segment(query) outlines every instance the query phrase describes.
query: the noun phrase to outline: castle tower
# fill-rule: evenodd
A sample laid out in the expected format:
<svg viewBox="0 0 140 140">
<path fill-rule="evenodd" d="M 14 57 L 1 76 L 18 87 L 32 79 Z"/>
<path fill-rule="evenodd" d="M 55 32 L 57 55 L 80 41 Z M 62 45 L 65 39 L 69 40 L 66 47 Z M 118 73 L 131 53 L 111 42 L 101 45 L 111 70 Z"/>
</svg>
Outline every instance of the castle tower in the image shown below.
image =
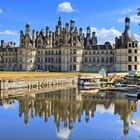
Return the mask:
<svg viewBox="0 0 140 140">
<path fill-rule="evenodd" d="M 70 30 L 71 32 L 74 31 L 75 26 L 75 22 L 73 18 L 70 22 Z"/>
<path fill-rule="evenodd" d="M 97 45 L 97 41 L 96 32 L 92 32 L 92 43 L 93 45 Z"/>
<path fill-rule="evenodd" d="M 30 25 L 31 24 L 27 23 L 25 28 L 25 32 L 26 34 L 30 34 Z"/>
<path fill-rule="evenodd" d="M 91 37 L 91 29 L 88 25 L 87 30 L 87 34 L 86 36 L 89 40 Z"/>
</svg>

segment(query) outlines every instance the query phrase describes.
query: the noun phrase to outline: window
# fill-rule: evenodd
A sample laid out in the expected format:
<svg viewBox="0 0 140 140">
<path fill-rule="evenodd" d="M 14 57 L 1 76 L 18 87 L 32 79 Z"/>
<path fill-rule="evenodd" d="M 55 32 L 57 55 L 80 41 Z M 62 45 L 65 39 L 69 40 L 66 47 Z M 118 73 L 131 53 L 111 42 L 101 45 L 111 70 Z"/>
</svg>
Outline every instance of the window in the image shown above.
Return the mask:
<svg viewBox="0 0 140 140">
<path fill-rule="evenodd" d="M 131 45 L 133 44 L 129 43 L 129 47 L 133 46 Z"/>
<path fill-rule="evenodd" d="M 70 71 L 72 71 L 72 65 L 70 65 Z"/>
<path fill-rule="evenodd" d="M 137 62 L 137 56 L 135 56 L 135 62 Z"/>
<path fill-rule="evenodd" d="M 76 71 L 76 65 L 73 65 L 73 70 Z"/>
<path fill-rule="evenodd" d="M 137 54 L 137 50 L 133 51 Z"/>
<path fill-rule="evenodd" d="M 104 57 L 102 57 L 101 61 L 104 62 Z"/>
<path fill-rule="evenodd" d="M 128 50 L 128 53 L 132 53 L 132 50 Z"/>
<path fill-rule="evenodd" d="M 128 61 L 131 62 L 132 61 L 132 57 L 130 56 L 128 56 Z"/>
<path fill-rule="evenodd" d="M 73 62 L 76 62 L 76 57 L 73 57 Z"/>
<path fill-rule="evenodd" d="M 90 56 L 89 58 L 89 62 L 93 61 L 92 60 Z"/>
<path fill-rule="evenodd" d="M 136 66 L 135 64 L 134 69 L 137 70 L 137 65 Z"/>
<path fill-rule="evenodd" d="M 72 54 L 72 49 L 70 49 L 70 54 Z"/>
<path fill-rule="evenodd" d="M 110 62 L 113 62 L 114 61 L 113 57 L 110 57 Z"/>
<path fill-rule="evenodd" d="M 106 57 L 106 62 L 108 62 L 108 57 Z"/>
<path fill-rule="evenodd" d="M 137 47 L 137 43 L 136 42 L 135 47 Z"/>
<path fill-rule="evenodd" d="M 76 54 L 76 49 L 73 49 L 73 54 Z"/>
<path fill-rule="evenodd" d="M 128 65 L 128 71 L 131 71 L 132 70 L 132 66 L 130 65 Z"/>
<path fill-rule="evenodd" d="M 85 57 L 85 62 L 87 62 L 87 57 Z"/>
<path fill-rule="evenodd" d="M 72 57 L 70 57 L 70 62 L 72 62 Z"/>
</svg>

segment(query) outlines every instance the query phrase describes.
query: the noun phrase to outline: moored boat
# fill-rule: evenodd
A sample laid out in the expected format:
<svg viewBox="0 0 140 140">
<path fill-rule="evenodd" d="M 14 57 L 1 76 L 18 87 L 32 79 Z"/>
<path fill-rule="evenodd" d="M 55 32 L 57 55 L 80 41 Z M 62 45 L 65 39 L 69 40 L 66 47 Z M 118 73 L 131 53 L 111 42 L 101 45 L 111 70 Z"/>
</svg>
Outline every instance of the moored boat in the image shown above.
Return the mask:
<svg viewBox="0 0 140 140">
<path fill-rule="evenodd" d="M 126 97 L 136 98 L 140 99 L 140 93 L 129 93 L 125 95 L 127 96 Z"/>
</svg>

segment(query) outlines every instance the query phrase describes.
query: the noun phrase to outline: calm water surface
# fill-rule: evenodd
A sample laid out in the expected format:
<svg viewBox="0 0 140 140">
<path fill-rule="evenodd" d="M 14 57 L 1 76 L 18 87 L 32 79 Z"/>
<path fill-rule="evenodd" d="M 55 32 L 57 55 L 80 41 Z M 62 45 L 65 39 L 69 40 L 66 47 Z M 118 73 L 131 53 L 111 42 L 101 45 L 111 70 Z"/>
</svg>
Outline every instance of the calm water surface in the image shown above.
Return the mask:
<svg viewBox="0 0 140 140">
<path fill-rule="evenodd" d="M 0 140 L 68 140 L 66 139 L 75 140 L 77 139 L 82 140 L 131 140 L 140 140 L 140 105 L 138 101 L 134 101 L 130 100 L 124 98 L 124 93 L 103 93 L 95 95 L 93 94 L 79 94 L 79 92 L 76 88 L 46 93 L 42 93 L 30 96 L 26 96 L 6 99 L 0 99 Z M 133 119 L 137 119 L 137 123 L 133 125 L 130 124 Z"/>
</svg>

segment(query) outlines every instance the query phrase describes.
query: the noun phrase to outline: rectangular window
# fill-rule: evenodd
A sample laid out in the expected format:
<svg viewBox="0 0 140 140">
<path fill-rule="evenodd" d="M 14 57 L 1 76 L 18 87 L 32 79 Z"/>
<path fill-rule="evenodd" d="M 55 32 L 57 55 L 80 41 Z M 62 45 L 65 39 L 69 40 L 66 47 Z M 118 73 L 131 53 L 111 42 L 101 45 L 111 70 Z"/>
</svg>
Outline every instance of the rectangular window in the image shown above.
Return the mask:
<svg viewBox="0 0 140 140">
<path fill-rule="evenodd" d="M 76 49 L 73 49 L 73 54 L 76 54 Z"/>
<path fill-rule="evenodd" d="M 76 62 L 76 57 L 73 57 L 73 62 Z"/>
<path fill-rule="evenodd" d="M 130 56 L 128 56 L 128 61 L 131 62 L 132 61 L 132 57 Z"/>
<path fill-rule="evenodd" d="M 76 71 L 76 65 L 73 65 L 73 70 Z"/>
<path fill-rule="evenodd" d="M 137 62 L 137 56 L 135 56 L 135 62 Z"/>
<path fill-rule="evenodd" d="M 132 66 L 130 65 L 128 65 L 128 71 L 131 71 L 132 70 Z"/>
<path fill-rule="evenodd" d="M 132 50 L 128 50 L 128 53 L 132 53 Z"/>
<path fill-rule="evenodd" d="M 70 65 L 70 71 L 72 71 L 72 65 Z"/>
<path fill-rule="evenodd" d="M 137 70 L 137 65 L 136 66 L 135 64 L 134 69 Z"/>
<path fill-rule="evenodd" d="M 132 46 L 130 42 L 129 45 L 130 48 Z"/>
</svg>

